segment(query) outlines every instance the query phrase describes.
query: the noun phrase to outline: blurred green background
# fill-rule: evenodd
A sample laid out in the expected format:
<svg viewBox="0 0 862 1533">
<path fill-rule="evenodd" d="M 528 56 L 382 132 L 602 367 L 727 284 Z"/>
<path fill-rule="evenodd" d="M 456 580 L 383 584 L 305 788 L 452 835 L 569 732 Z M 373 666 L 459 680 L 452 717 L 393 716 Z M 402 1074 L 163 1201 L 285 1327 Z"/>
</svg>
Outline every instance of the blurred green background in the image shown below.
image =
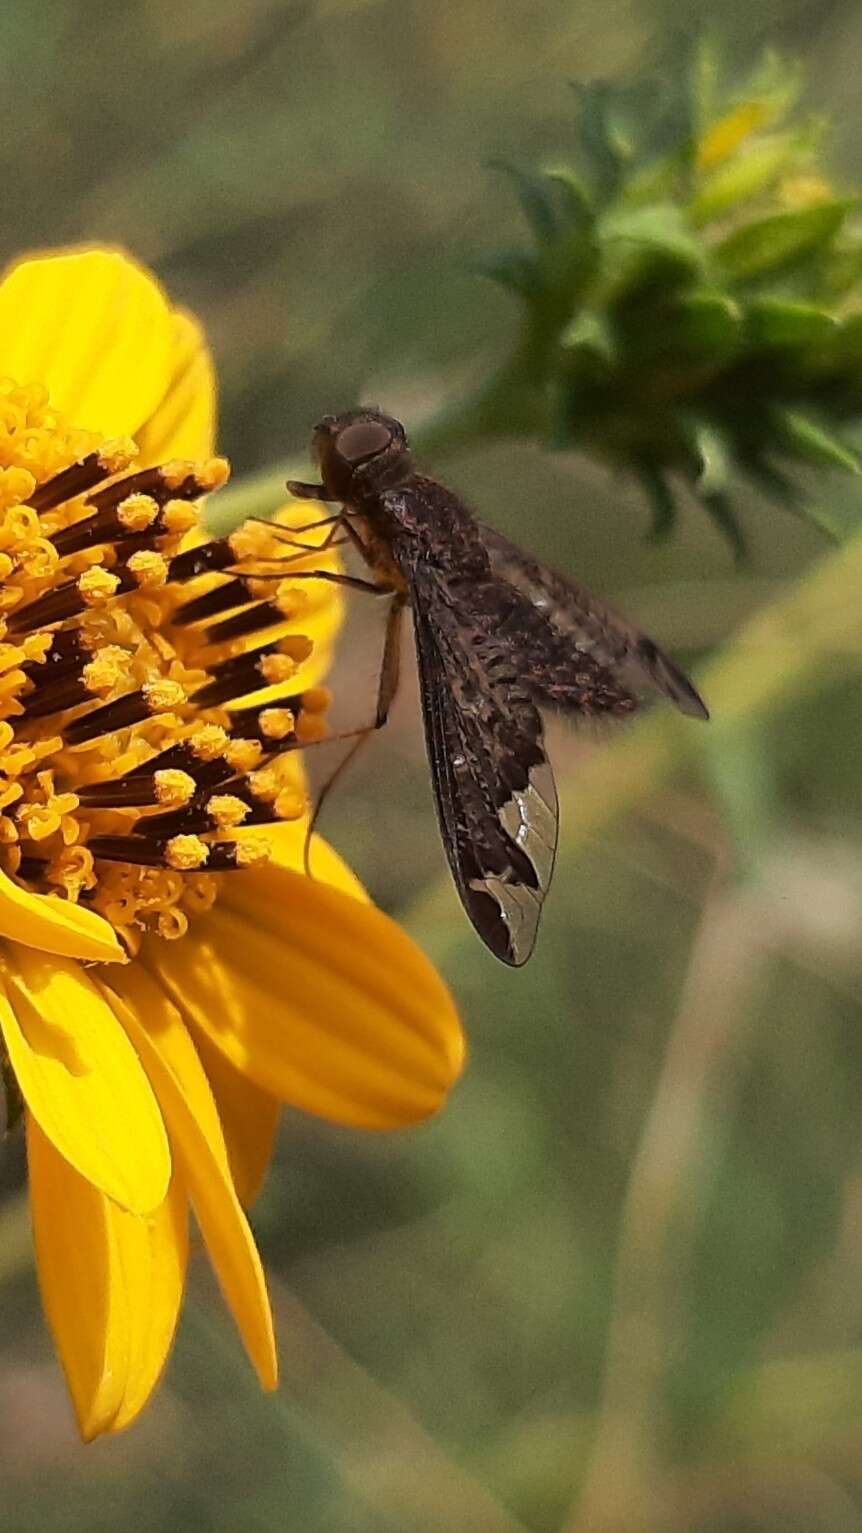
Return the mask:
<svg viewBox="0 0 862 1533">
<path fill-rule="evenodd" d="M 281 1334 L 284 1383 L 277 1398 L 260 1397 L 202 1263 L 195 1271 L 174 1358 L 157 1400 L 129 1435 L 81 1449 L 40 1314 L 28 1245 L 20 1142 L 8 1140 L 0 1164 L 0 1523 L 5 1530 L 288 1530 L 292 1533 L 846 1532 L 862 1528 L 862 886 L 860 815 L 862 570 L 852 545 L 833 556 L 815 531 L 749 496 L 739 507 L 753 555 L 743 570 L 692 504 L 672 543 L 645 543 L 648 514 L 635 491 L 577 456 L 499 443 L 461 453 L 444 471 L 483 516 L 615 599 L 687 662 L 715 652 L 708 741 L 659 711 L 624 740 L 551 731 L 565 815 L 561 858 L 535 960 L 521 973 L 497 967 L 470 933 L 443 873 L 411 681 L 389 726 L 327 806 L 324 831 L 439 962 L 461 1003 L 473 1050 L 469 1071 L 440 1122 L 401 1137 L 374 1140 L 287 1114 L 274 1169 L 255 1216 Z M 744 68 L 769 44 L 806 63 L 808 107 L 833 118 L 830 164 L 843 184 L 860 184 L 862 11 L 852 0 L 431 0 L 185 0 L 56 0 L 50 7 L 6 0 L 0 12 L 2 255 L 87 238 L 123 243 L 149 263 L 208 326 L 222 379 L 223 443 L 239 476 L 303 454 L 316 415 L 372 399 L 418 426 L 507 349 L 515 310 L 471 269 L 487 247 L 521 238 L 509 188 L 484 167 L 494 155 L 561 157 L 572 137 L 571 79 L 644 72 L 669 44 L 711 26 Z M 375 635 L 362 613 L 336 673 L 344 696 L 375 686 Z M 857 483 L 819 480 L 817 494 L 854 511 Z M 753 616 L 778 601 L 772 628 Z"/>
</svg>

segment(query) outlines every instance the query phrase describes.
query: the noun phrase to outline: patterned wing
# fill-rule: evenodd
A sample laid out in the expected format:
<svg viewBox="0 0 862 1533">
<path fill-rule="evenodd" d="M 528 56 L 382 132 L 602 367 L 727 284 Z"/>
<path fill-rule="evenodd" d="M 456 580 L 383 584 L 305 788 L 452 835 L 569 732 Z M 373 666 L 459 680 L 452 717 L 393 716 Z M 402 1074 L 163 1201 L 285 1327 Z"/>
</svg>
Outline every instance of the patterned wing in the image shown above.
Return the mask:
<svg viewBox="0 0 862 1533">
<path fill-rule="evenodd" d="M 707 720 L 708 712 L 696 689 L 672 659 L 652 640 L 618 612 L 588 590 L 535 559 L 493 529 L 481 525 L 480 531 L 494 574 L 512 585 L 523 595 L 559 642 L 555 644 L 548 638 L 537 654 L 534 640 L 529 639 L 530 651 L 521 655 L 525 664 L 529 661 L 534 699 L 567 712 L 596 711 L 584 708 L 580 689 L 572 680 L 582 658 L 589 657 L 620 685 L 632 692 L 645 688 L 662 693 L 687 715 Z M 525 626 L 539 633 L 534 624 Z"/>
<path fill-rule="evenodd" d="M 507 645 L 496 636 L 492 615 L 496 597 L 508 602 L 507 590 L 498 582 L 454 586 L 440 581 L 433 571 L 413 570 L 411 586 L 425 736 L 442 838 L 454 880 L 467 915 L 481 938 L 498 958 L 515 967 L 524 963 L 533 951 L 543 900 L 552 876 L 557 837 L 557 798 L 553 777 L 545 754 L 541 716 L 513 669 Z"/>
</svg>

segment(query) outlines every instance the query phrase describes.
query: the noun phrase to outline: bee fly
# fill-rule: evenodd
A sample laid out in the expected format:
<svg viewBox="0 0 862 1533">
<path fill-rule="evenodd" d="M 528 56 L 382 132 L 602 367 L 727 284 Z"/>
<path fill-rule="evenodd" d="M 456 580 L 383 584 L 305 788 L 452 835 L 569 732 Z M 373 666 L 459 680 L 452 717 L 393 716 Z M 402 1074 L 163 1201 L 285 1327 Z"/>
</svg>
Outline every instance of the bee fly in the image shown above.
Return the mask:
<svg viewBox="0 0 862 1533">
<path fill-rule="evenodd" d="M 361 736 L 385 724 L 398 684 L 401 618 L 408 605 L 413 614 L 426 745 L 443 845 L 462 904 L 479 936 L 500 960 L 519 967 L 533 950 L 542 904 L 552 876 L 558 832 L 558 798 L 543 742 L 542 708 L 576 716 L 631 714 L 644 687 L 662 693 L 693 718 L 708 719 L 707 708 L 686 676 L 652 640 L 582 587 L 532 558 L 502 535 L 478 523 L 451 489 L 416 470 L 404 429 L 397 420 L 368 408 L 324 418 L 315 428 L 312 453 L 320 469 L 321 484 L 290 483 L 292 493 L 340 505 L 325 544 L 349 539 L 373 574 L 373 580 L 308 571 L 303 578 L 327 578 L 390 598 L 375 718 Z"/>
</svg>

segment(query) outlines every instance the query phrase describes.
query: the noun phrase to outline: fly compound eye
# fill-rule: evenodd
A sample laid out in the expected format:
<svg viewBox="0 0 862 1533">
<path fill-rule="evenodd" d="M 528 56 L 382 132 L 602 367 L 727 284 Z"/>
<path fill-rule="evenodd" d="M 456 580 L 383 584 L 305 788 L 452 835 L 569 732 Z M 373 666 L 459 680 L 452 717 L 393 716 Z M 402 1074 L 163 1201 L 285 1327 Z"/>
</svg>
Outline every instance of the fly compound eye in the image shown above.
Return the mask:
<svg viewBox="0 0 862 1533">
<path fill-rule="evenodd" d="M 368 461 L 387 449 L 393 440 L 390 428 L 381 421 L 367 421 L 350 424 L 338 433 L 335 443 L 336 452 L 346 462 L 353 465 Z"/>
</svg>

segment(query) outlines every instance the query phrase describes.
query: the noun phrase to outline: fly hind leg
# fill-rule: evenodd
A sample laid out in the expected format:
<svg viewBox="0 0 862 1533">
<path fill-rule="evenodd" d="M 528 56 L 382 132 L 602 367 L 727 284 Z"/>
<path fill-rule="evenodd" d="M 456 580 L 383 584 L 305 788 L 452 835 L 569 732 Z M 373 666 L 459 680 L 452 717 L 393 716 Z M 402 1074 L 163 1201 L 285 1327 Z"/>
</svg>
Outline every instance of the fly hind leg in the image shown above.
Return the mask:
<svg viewBox="0 0 862 1533">
<path fill-rule="evenodd" d="M 322 787 L 309 822 L 304 849 L 304 864 L 306 873 L 311 876 L 310 861 L 311 839 L 324 805 L 331 791 L 370 736 L 385 725 L 398 690 L 400 674 L 401 630 L 406 597 L 400 592 L 394 595 L 387 618 L 374 719 L 369 725 L 328 738 L 338 740 L 352 739 L 354 743 Z"/>
</svg>

